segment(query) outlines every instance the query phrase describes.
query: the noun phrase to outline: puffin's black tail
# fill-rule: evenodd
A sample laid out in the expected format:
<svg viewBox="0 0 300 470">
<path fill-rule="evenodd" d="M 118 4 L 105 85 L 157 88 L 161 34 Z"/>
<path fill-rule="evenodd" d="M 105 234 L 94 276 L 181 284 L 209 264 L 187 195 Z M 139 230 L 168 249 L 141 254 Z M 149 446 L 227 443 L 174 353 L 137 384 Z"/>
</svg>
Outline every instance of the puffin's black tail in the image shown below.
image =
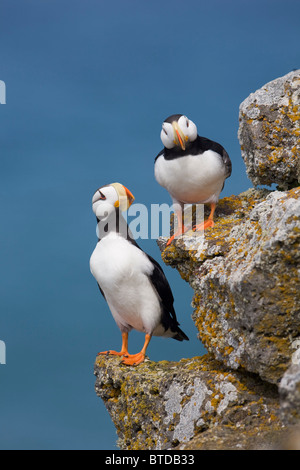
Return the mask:
<svg viewBox="0 0 300 470">
<path fill-rule="evenodd" d="M 180 341 L 186 340 L 188 341 L 189 339 L 185 333 L 179 328 L 179 323 L 177 320 L 174 308 L 173 307 L 172 305 L 171 312 L 164 306 L 162 306 L 162 317 L 161 322 L 163 327 L 164 327 L 166 333 L 167 334 L 163 336 L 174 338 L 173 339 Z"/>
<path fill-rule="evenodd" d="M 177 326 L 176 329 L 176 334 L 173 336 L 171 337 L 174 339 L 180 341 L 186 340 L 189 341 L 189 339 L 185 333 Z"/>
</svg>

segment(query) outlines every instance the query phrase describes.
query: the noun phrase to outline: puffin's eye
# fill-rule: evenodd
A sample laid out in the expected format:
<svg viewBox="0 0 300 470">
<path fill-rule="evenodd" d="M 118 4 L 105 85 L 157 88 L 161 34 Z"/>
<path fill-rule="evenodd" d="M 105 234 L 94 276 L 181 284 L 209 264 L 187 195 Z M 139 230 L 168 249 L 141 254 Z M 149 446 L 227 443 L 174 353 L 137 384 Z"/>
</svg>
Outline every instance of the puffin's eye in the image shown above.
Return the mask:
<svg viewBox="0 0 300 470">
<path fill-rule="evenodd" d="M 186 126 L 189 127 L 189 121 L 186 117 Z"/>
<path fill-rule="evenodd" d="M 100 194 L 100 199 L 102 200 L 106 200 L 106 196 L 99 190 L 98 190 Z"/>
</svg>

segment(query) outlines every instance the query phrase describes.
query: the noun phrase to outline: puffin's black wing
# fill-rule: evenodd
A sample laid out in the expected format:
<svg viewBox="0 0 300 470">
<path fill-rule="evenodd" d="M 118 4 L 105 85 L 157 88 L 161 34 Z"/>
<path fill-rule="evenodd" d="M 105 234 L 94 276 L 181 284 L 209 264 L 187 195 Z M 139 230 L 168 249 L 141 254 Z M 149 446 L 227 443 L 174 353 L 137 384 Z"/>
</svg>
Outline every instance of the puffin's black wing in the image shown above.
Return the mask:
<svg viewBox="0 0 300 470">
<path fill-rule="evenodd" d="M 223 147 L 223 151 L 222 156 L 226 171 L 226 178 L 230 177 L 232 170 L 232 164 L 229 156 L 225 149 Z"/>
<path fill-rule="evenodd" d="M 153 270 L 149 277 L 150 281 L 157 293 L 160 298 L 162 310 L 162 318 L 161 322 L 166 331 L 170 328 L 170 329 L 177 334 L 172 337 L 175 339 L 181 341 L 189 339 L 185 334 L 179 327 L 179 323 L 177 319 L 173 304 L 174 304 L 174 299 L 171 288 L 163 271 L 163 270 L 158 262 L 144 251 L 137 243 L 128 230 L 127 235 L 127 240 L 133 245 L 140 250 L 146 255 L 153 266 Z"/>
<path fill-rule="evenodd" d="M 196 143 L 201 150 L 202 152 L 207 150 L 211 150 L 219 154 L 222 159 L 225 166 L 226 174 L 226 178 L 230 177 L 232 170 L 232 164 L 230 158 L 228 154 L 222 145 L 207 138 L 198 136 L 196 142 Z"/>
<path fill-rule="evenodd" d="M 153 285 L 155 288 L 160 298 L 163 305 L 167 309 L 174 321 L 179 325 L 176 315 L 173 304 L 174 304 L 174 299 L 171 288 L 161 267 L 157 261 L 153 258 L 150 255 L 146 254 L 149 260 L 150 260 L 154 267 L 152 274 L 149 276 Z"/>
<path fill-rule="evenodd" d="M 173 338 L 181 341 L 189 339 L 185 334 L 179 327 L 179 323 L 177 319 L 173 304 L 174 304 L 174 299 L 171 288 L 163 271 L 161 267 L 157 261 L 153 258 L 150 255 L 146 254 L 149 260 L 150 260 L 154 267 L 153 271 L 149 277 L 151 282 L 153 286 L 156 290 L 160 298 L 162 307 L 162 324 L 165 330 L 171 329 L 173 331 L 178 334 Z"/>
</svg>

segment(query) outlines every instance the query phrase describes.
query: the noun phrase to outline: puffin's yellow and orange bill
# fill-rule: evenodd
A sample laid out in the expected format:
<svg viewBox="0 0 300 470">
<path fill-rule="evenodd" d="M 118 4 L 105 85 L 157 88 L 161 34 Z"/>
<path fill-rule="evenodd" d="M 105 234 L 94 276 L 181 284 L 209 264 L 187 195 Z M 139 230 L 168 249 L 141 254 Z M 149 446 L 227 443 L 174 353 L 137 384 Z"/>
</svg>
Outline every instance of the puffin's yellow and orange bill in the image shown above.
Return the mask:
<svg viewBox="0 0 300 470">
<path fill-rule="evenodd" d="M 184 134 L 178 124 L 177 121 L 173 121 L 172 124 L 172 125 L 174 132 L 174 143 L 180 145 L 183 151 L 184 149 L 185 151 L 185 141 L 186 139 Z"/>
<path fill-rule="evenodd" d="M 130 206 L 133 202 L 135 198 L 134 197 L 130 190 L 128 189 L 123 185 L 119 183 L 112 183 L 111 186 L 113 186 L 118 194 L 119 200 L 115 202 L 115 207 L 119 207 L 121 211 L 127 211 Z"/>
</svg>

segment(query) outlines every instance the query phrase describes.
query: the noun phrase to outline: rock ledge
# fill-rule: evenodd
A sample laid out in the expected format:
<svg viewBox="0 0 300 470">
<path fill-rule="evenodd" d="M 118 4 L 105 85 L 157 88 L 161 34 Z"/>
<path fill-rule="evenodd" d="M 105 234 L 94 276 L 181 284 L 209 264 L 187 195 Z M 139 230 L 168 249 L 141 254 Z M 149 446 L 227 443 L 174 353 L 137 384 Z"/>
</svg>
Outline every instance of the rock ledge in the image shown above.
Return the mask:
<svg viewBox="0 0 300 470">
<path fill-rule="evenodd" d="M 276 446 L 284 429 L 279 418 L 278 393 L 277 388 L 261 381 L 258 377 L 227 369 L 210 356 L 196 358 L 184 359 L 177 363 L 163 361 L 156 363 L 147 361 L 134 369 L 122 365 L 119 358 L 98 356 L 95 364 L 96 392 L 103 400 L 117 429 L 120 447 L 127 450 L 196 449 L 223 447 L 235 449 L 260 448 L 270 448 Z"/>
</svg>

